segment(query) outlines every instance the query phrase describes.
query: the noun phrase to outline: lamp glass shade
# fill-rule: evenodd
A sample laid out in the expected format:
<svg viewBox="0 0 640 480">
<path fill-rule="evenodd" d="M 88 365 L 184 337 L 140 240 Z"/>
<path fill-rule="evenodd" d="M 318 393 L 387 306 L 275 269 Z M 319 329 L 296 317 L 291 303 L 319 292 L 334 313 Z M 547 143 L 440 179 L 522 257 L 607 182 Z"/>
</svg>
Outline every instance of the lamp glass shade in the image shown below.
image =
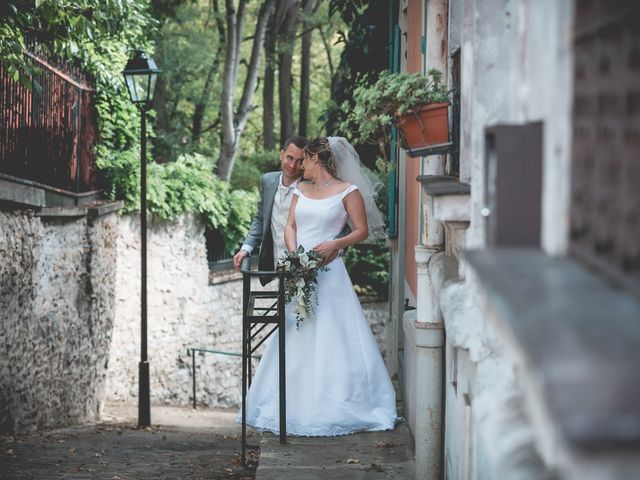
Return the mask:
<svg viewBox="0 0 640 480">
<path fill-rule="evenodd" d="M 144 51 L 137 50 L 133 58 L 129 60 L 124 71 L 125 80 L 129 93 L 132 102 L 136 103 L 145 104 L 150 103 L 153 99 L 157 82 L 157 78 L 160 71 L 157 67 L 153 59 L 149 58 Z"/>
</svg>

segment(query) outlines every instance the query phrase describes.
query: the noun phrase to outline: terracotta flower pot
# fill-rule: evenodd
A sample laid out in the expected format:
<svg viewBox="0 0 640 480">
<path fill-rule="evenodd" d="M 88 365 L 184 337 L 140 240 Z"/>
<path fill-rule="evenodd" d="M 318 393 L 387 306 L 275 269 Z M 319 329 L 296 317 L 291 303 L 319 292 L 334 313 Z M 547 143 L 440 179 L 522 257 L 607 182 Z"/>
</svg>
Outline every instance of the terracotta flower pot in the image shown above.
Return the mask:
<svg viewBox="0 0 640 480">
<path fill-rule="evenodd" d="M 401 140 L 403 148 L 412 151 L 427 148 L 436 145 L 449 142 L 448 102 L 430 104 L 423 107 L 417 112 L 404 115 L 397 115 L 397 126 L 400 131 Z"/>
</svg>

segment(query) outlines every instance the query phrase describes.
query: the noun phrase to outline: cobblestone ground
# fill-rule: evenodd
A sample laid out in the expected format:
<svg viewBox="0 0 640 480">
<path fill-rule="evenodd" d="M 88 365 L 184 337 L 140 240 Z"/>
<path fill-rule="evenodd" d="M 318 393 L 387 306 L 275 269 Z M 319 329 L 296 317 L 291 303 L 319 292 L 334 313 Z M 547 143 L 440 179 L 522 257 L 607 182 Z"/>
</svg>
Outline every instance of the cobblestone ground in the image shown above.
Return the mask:
<svg viewBox="0 0 640 480">
<path fill-rule="evenodd" d="M 187 479 L 254 479 L 257 462 L 257 450 L 250 458 L 249 468 L 243 468 L 240 459 L 239 429 L 236 425 L 218 426 L 207 426 L 204 419 L 199 426 L 192 425 L 198 421 L 197 417 L 184 425 L 161 425 L 143 429 L 135 429 L 135 423 L 126 422 L 122 423 L 114 422 L 77 426 L 53 431 L 15 437 L 0 437 L 0 480 L 37 480 L 60 479 L 76 480 L 93 479 L 128 480 Z M 258 444 L 259 440 L 255 435 L 249 438 L 251 444 Z"/>
</svg>

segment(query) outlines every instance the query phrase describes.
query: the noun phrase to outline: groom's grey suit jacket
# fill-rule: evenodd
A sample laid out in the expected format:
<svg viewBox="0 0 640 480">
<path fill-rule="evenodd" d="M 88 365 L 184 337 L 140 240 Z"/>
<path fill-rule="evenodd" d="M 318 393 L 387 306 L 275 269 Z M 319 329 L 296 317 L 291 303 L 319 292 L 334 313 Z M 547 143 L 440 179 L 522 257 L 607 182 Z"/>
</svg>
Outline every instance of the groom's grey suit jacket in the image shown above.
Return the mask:
<svg viewBox="0 0 640 480">
<path fill-rule="evenodd" d="M 281 173 L 280 171 L 266 173 L 261 177 L 260 190 L 260 196 L 257 213 L 252 222 L 247 236 L 244 243 L 254 248 L 259 247 L 259 259 L 258 266 L 259 270 L 267 271 L 271 271 L 275 270 L 274 254 L 273 249 L 273 239 L 271 231 L 271 217 L 275 195 L 277 190 Z"/>
</svg>

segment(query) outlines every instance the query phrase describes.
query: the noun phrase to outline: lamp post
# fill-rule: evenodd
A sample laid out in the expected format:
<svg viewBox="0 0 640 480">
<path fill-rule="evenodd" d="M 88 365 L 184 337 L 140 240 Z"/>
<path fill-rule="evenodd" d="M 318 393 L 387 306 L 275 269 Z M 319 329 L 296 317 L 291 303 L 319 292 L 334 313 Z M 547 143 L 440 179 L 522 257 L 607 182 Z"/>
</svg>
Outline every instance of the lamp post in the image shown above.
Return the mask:
<svg viewBox="0 0 640 480">
<path fill-rule="evenodd" d="M 157 77 L 160 72 L 153 59 L 149 58 L 143 50 L 136 50 L 132 58 L 128 61 L 124 71 L 125 80 L 131 100 L 140 109 L 141 117 L 141 148 L 140 171 L 141 258 L 141 358 L 139 364 L 139 408 L 138 427 L 150 426 L 150 398 L 149 365 L 147 353 L 147 202 L 146 145 L 146 113 L 149 108 L 155 92 Z"/>
</svg>

